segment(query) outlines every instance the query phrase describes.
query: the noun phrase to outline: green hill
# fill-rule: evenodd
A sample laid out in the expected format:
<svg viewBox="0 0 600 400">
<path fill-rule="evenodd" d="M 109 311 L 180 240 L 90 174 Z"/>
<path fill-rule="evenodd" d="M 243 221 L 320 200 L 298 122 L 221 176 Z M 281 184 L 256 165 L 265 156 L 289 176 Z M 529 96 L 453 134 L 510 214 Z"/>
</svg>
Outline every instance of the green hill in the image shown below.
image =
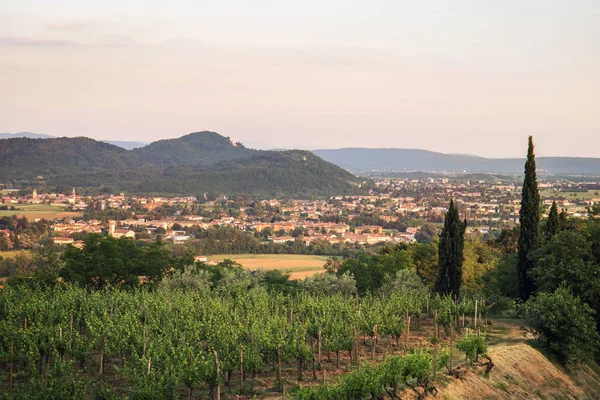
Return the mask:
<svg viewBox="0 0 600 400">
<path fill-rule="evenodd" d="M 204 166 L 213 164 L 218 162 L 246 158 L 251 156 L 257 152 L 246 148 L 240 143 L 233 144 L 230 139 L 222 136 L 214 132 L 202 132 L 192 133 L 176 139 L 161 140 L 140 148 L 134 150 L 134 154 L 138 156 L 141 161 L 158 166 L 191 165 L 200 165 Z"/>
<path fill-rule="evenodd" d="M 306 151 L 260 151 L 245 148 L 241 143 L 233 143 L 227 138 L 213 132 L 197 132 L 176 139 L 162 140 L 135 150 L 126 150 L 116 146 L 86 138 L 28 139 L 14 139 L 0 140 L 0 182 L 34 180 L 41 175 L 48 186 L 85 187 L 109 187 L 115 190 L 137 193 L 180 194 L 194 194 L 210 192 L 221 194 L 242 194 L 268 196 L 285 195 L 300 197 L 358 193 L 357 178 L 348 172 Z"/>
<path fill-rule="evenodd" d="M 61 138 L 44 139 L 16 138 L 0 140 L 0 180 L 31 179 L 40 175 L 44 177 L 53 176 L 69 175 L 114 169 L 125 169 L 138 166 L 140 162 L 137 156 L 129 151 L 110 144 L 83 137 Z"/>
</svg>

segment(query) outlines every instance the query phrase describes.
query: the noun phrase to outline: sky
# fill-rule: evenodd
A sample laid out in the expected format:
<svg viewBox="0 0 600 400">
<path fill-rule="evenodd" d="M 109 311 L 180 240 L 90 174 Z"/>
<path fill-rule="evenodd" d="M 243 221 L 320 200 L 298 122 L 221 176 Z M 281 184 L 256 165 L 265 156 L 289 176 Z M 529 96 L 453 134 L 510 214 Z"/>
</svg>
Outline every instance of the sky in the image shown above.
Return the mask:
<svg viewBox="0 0 600 400">
<path fill-rule="evenodd" d="M 300 0 L 219 0 L 162 1 L 156 0 L 56 0 L 0 0 L 0 132 L 33 132 L 61 136 L 85 136 L 107 140 L 152 141 L 204 130 L 213 130 L 251 147 L 308 149 L 352 147 L 418 148 L 449 153 L 467 153 L 490 157 L 525 157 L 528 135 L 534 135 L 537 156 L 575 156 L 600 157 L 600 0 L 504 0 L 500 1 L 454 0 Z"/>
</svg>

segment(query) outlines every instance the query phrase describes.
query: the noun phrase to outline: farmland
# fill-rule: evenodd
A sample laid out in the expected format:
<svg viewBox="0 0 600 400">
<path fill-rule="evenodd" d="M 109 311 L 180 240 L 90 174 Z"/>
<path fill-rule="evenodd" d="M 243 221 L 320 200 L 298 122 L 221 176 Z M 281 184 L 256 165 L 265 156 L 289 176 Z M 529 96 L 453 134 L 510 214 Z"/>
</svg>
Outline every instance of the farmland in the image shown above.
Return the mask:
<svg viewBox="0 0 600 400">
<path fill-rule="evenodd" d="M 286 271 L 291 273 L 290 279 L 303 279 L 307 277 L 323 271 L 323 266 L 328 257 L 324 256 L 279 254 L 275 255 L 271 254 L 266 255 L 262 254 L 222 254 L 207 257 L 210 260 L 221 261 L 225 259 L 229 259 L 238 263 L 244 268 L 252 270 L 259 269 L 270 270 L 277 269 Z"/>
<path fill-rule="evenodd" d="M 589 200 L 595 198 L 600 198 L 600 193 L 598 190 L 578 191 L 562 191 L 556 190 L 546 189 L 540 191 L 540 196 L 544 199 L 565 199 L 571 201 L 584 201 Z"/>
<path fill-rule="evenodd" d="M 25 217 L 32 220 L 37 219 L 60 219 L 66 217 L 72 218 L 73 217 L 82 217 L 82 212 L 75 212 L 65 211 L 65 208 L 60 206 L 54 206 L 42 204 L 14 204 L 15 210 L 0 210 L 0 217 L 7 216 L 17 215 L 20 217 Z"/>
<path fill-rule="evenodd" d="M 17 251 L 0 251 L 0 257 L 4 258 L 5 259 L 10 258 L 14 258 L 17 254 L 22 253 L 28 253 L 28 251 L 26 250 L 21 250 Z"/>
</svg>

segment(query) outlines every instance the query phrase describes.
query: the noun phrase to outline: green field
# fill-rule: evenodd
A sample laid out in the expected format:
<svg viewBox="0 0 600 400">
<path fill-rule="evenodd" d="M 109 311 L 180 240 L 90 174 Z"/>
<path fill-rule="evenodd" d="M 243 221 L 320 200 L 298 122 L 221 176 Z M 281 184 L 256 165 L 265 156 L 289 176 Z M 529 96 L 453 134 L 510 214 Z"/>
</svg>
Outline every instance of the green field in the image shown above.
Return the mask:
<svg viewBox="0 0 600 400">
<path fill-rule="evenodd" d="M 557 191 L 550 189 L 545 189 L 540 191 L 540 196 L 544 199 L 553 199 L 564 198 L 568 200 L 574 201 L 581 200 L 588 200 L 594 198 L 600 198 L 600 191 L 596 190 L 590 190 L 586 192 Z"/>
<path fill-rule="evenodd" d="M 10 207 L 13 206 L 18 210 L 0 210 L 0 217 L 13 215 L 24 216 L 30 219 L 60 219 L 66 217 L 77 217 L 82 216 L 82 212 L 71 212 L 65 211 L 65 207 L 42 204 L 6 204 Z"/>
</svg>

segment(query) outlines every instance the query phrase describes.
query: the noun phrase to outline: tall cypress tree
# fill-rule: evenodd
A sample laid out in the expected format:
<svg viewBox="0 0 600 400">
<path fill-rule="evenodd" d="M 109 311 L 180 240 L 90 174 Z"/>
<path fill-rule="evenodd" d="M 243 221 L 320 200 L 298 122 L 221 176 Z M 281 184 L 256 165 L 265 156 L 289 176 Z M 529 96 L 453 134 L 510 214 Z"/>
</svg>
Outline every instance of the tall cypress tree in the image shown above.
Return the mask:
<svg viewBox="0 0 600 400">
<path fill-rule="evenodd" d="M 526 301 L 534 291 L 534 281 L 528 274 L 534 266 L 534 261 L 532 257 L 532 253 L 538 245 L 539 241 L 540 201 L 540 197 L 537 184 L 536 169 L 533 140 L 530 135 L 529 139 L 527 159 L 525 165 L 525 174 L 522 192 L 520 215 L 520 229 L 518 251 L 518 264 L 517 268 L 519 287 L 519 297 Z"/>
<path fill-rule="evenodd" d="M 459 216 L 458 210 L 451 198 L 448 211 L 445 216 L 444 226 L 440 235 L 440 240 L 438 248 L 439 261 L 438 262 L 438 276 L 436 282 L 436 292 L 444 295 L 449 294 L 458 298 L 462 281 L 463 250 L 464 248 L 464 235 L 467 223 L 466 219 L 462 222 Z"/>
<path fill-rule="evenodd" d="M 561 224 L 556 203 L 554 200 L 552 206 L 549 212 L 549 216 L 546 222 L 546 239 L 549 240 L 556 234 L 561 230 Z"/>
</svg>

